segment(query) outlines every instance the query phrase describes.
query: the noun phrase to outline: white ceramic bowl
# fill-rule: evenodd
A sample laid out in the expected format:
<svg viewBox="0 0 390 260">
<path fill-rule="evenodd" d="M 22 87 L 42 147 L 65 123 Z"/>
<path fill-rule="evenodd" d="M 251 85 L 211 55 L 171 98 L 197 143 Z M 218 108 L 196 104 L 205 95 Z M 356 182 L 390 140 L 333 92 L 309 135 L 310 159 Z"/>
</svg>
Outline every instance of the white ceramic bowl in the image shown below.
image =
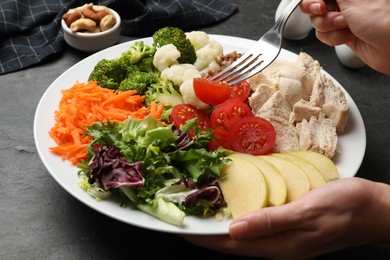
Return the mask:
<svg viewBox="0 0 390 260">
<path fill-rule="evenodd" d="M 119 41 L 121 29 L 121 19 L 118 13 L 110 8 L 116 19 L 116 22 L 114 26 L 106 31 L 100 32 L 88 33 L 90 32 L 74 32 L 68 27 L 63 19 L 61 21 L 62 28 L 64 33 L 64 38 L 67 43 L 74 48 L 82 51 L 89 52 L 96 52 L 111 46 L 115 44 Z"/>
<path fill-rule="evenodd" d="M 342 44 L 342 45 L 335 46 L 335 51 L 338 58 L 341 63 L 345 66 L 354 69 L 359 69 L 364 67 L 367 65 L 349 48 L 346 44 Z"/>
</svg>

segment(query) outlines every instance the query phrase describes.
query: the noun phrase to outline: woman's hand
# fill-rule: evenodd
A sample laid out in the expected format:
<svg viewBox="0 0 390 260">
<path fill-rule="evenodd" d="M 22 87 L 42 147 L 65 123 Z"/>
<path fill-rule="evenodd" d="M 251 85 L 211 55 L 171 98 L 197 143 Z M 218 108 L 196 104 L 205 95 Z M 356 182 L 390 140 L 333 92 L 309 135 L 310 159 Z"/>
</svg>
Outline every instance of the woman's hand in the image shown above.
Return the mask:
<svg viewBox="0 0 390 260">
<path fill-rule="evenodd" d="M 185 239 L 194 244 L 221 252 L 240 255 L 284 259 L 296 259 L 312 257 L 344 248 L 361 244 L 377 241 L 384 241 L 390 232 L 390 187 L 385 184 L 381 184 L 358 178 L 350 178 L 333 181 L 311 191 L 300 199 L 282 206 L 269 207 L 253 212 L 233 221 L 230 227 L 230 236 L 184 236 Z M 387 231 L 383 228 L 387 226 Z"/>
<path fill-rule="evenodd" d="M 367 65 L 380 72 L 390 75 L 390 48 L 388 47 L 390 42 L 390 19 L 388 14 L 390 13 L 390 0 L 339 0 L 335 1 L 311 0 L 303 0 L 301 4 L 301 10 L 310 16 L 313 26 L 316 30 L 316 35 L 318 39 L 327 44 L 334 46 L 346 43 Z"/>
</svg>

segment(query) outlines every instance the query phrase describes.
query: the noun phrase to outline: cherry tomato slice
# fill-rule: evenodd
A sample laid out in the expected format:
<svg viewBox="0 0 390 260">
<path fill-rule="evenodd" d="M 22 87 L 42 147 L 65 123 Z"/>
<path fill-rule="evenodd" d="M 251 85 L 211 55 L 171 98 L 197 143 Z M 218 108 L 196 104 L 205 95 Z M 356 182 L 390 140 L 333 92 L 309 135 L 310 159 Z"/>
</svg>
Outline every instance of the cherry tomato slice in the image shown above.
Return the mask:
<svg viewBox="0 0 390 260">
<path fill-rule="evenodd" d="M 245 102 L 247 99 L 250 93 L 250 89 L 251 89 L 250 85 L 248 81 L 243 81 L 239 83 L 232 86 L 233 88 L 232 92 L 230 93 L 230 97 L 233 98 L 238 98 Z"/>
<path fill-rule="evenodd" d="M 216 105 L 224 101 L 229 98 L 233 90 L 231 85 L 225 82 L 221 81 L 212 81 L 207 78 L 194 78 L 193 83 L 194 91 L 197 97 L 202 101 L 207 104 L 212 105 Z"/>
<path fill-rule="evenodd" d="M 210 121 L 211 127 L 214 127 L 214 136 L 218 139 L 211 142 L 208 149 L 214 150 L 220 146 L 221 146 L 227 149 L 232 149 L 231 145 L 231 141 L 228 136 L 228 130 L 231 125 L 236 121 L 241 118 L 248 116 L 254 116 L 249 106 L 238 98 L 232 98 L 216 106 L 211 113 L 210 117 Z"/>
<path fill-rule="evenodd" d="M 253 112 L 249 106 L 238 98 L 231 98 L 222 103 L 217 105 L 212 111 L 210 116 L 210 120 L 211 126 L 216 127 L 222 127 L 227 129 L 236 121 L 241 118 L 248 116 L 253 116 Z"/>
<path fill-rule="evenodd" d="M 198 122 L 197 124 L 200 130 L 206 130 L 210 128 L 210 122 L 208 116 L 205 111 L 201 110 L 200 110 L 189 104 L 186 104 L 182 103 L 184 104 L 179 104 L 173 107 L 172 109 L 170 118 L 171 120 L 178 129 L 181 125 L 186 123 L 186 121 L 192 119 L 196 117 L 198 118 Z"/>
<path fill-rule="evenodd" d="M 208 146 L 208 149 L 212 151 L 213 151 L 220 147 L 221 146 L 227 149 L 233 150 L 228 140 L 228 133 L 226 129 L 221 127 L 216 127 L 213 132 L 214 136 L 216 139 L 211 140 Z"/>
<path fill-rule="evenodd" d="M 236 151 L 256 155 L 261 155 L 269 153 L 272 149 L 274 145 L 276 138 L 276 133 L 274 128 L 272 124 L 268 121 L 260 117 L 253 116 L 240 119 L 231 126 L 228 131 L 228 137 L 231 141 L 232 149 Z"/>
</svg>

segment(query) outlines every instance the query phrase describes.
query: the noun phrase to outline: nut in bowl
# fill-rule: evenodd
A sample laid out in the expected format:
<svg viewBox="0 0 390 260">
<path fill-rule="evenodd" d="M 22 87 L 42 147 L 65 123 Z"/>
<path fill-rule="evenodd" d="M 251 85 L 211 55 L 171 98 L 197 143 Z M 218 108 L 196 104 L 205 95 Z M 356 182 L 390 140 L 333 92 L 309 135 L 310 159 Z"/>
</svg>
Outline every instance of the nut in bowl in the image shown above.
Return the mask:
<svg viewBox="0 0 390 260">
<path fill-rule="evenodd" d="M 61 23 L 64 34 L 64 38 L 67 43 L 74 48 L 82 51 L 93 52 L 101 50 L 116 44 L 119 40 L 121 28 L 121 18 L 117 12 L 105 6 L 89 4 L 84 5 L 73 9 L 69 9 L 68 12 L 63 15 Z"/>
</svg>

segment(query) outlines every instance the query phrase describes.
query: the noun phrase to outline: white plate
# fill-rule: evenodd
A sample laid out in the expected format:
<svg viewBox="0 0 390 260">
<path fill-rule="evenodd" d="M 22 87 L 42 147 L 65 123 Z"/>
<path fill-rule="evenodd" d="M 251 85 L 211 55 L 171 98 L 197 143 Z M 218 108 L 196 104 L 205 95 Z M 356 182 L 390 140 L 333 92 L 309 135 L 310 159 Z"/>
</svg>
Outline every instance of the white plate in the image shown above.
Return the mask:
<svg viewBox="0 0 390 260">
<path fill-rule="evenodd" d="M 86 82 L 90 73 L 97 62 L 104 58 L 111 59 L 120 56 L 134 41 L 130 41 L 109 48 L 94 54 L 77 63 L 66 71 L 51 84 L 42 97 L 37 107 L 34 122 L 34 136 L 37 149 L 43 163 L 52 176 L 65 190 L 85 204 L 101 213 L 120 221 L 139 227 L 164 232 L 182 234 L 201 234 L 205 235 L 218 234 L 228 234 L 229 219 L 219 222 L 213 218 L 205 219 L 190 216 L 185 218 L 183 227 L 178 227 L 168 224 L 140 211 L 120 207 L 116 201 L 110 200 L 97 202 L 78 186 L 79 178 L 77 174 L 78 168 L 50 152 L 48 148 L 56 145 L 54 141 L 49 137 L 48 132 L 55 123 L 54 118 L 54 113 L 58 108 L 62 89 L 68 89 L 77 82 Z M 348 93 L 345 94 L 350 105 L 350 119 L 345 133 L 339 137 L 338 153 L 335 157 L 335 162 L 342 178 L 354 176 L 358 171 L 364 156 L 366 145 L 366 134 L 364 124 L 360 113 L 355 103 Z M 211 35 L 209 36 L 217 40 L 223 45 L 225 53 L 235 50 L 243 52 L 255 43 L 251 40 L 227 36 Z M 282 49 L 279 59 L 290 60 L 295 60 L 298 55 Z M 138 39 L 150 44 L 151 38 Z M 336 84 L 340 85 L 333 77 Z"/>
</svg>

